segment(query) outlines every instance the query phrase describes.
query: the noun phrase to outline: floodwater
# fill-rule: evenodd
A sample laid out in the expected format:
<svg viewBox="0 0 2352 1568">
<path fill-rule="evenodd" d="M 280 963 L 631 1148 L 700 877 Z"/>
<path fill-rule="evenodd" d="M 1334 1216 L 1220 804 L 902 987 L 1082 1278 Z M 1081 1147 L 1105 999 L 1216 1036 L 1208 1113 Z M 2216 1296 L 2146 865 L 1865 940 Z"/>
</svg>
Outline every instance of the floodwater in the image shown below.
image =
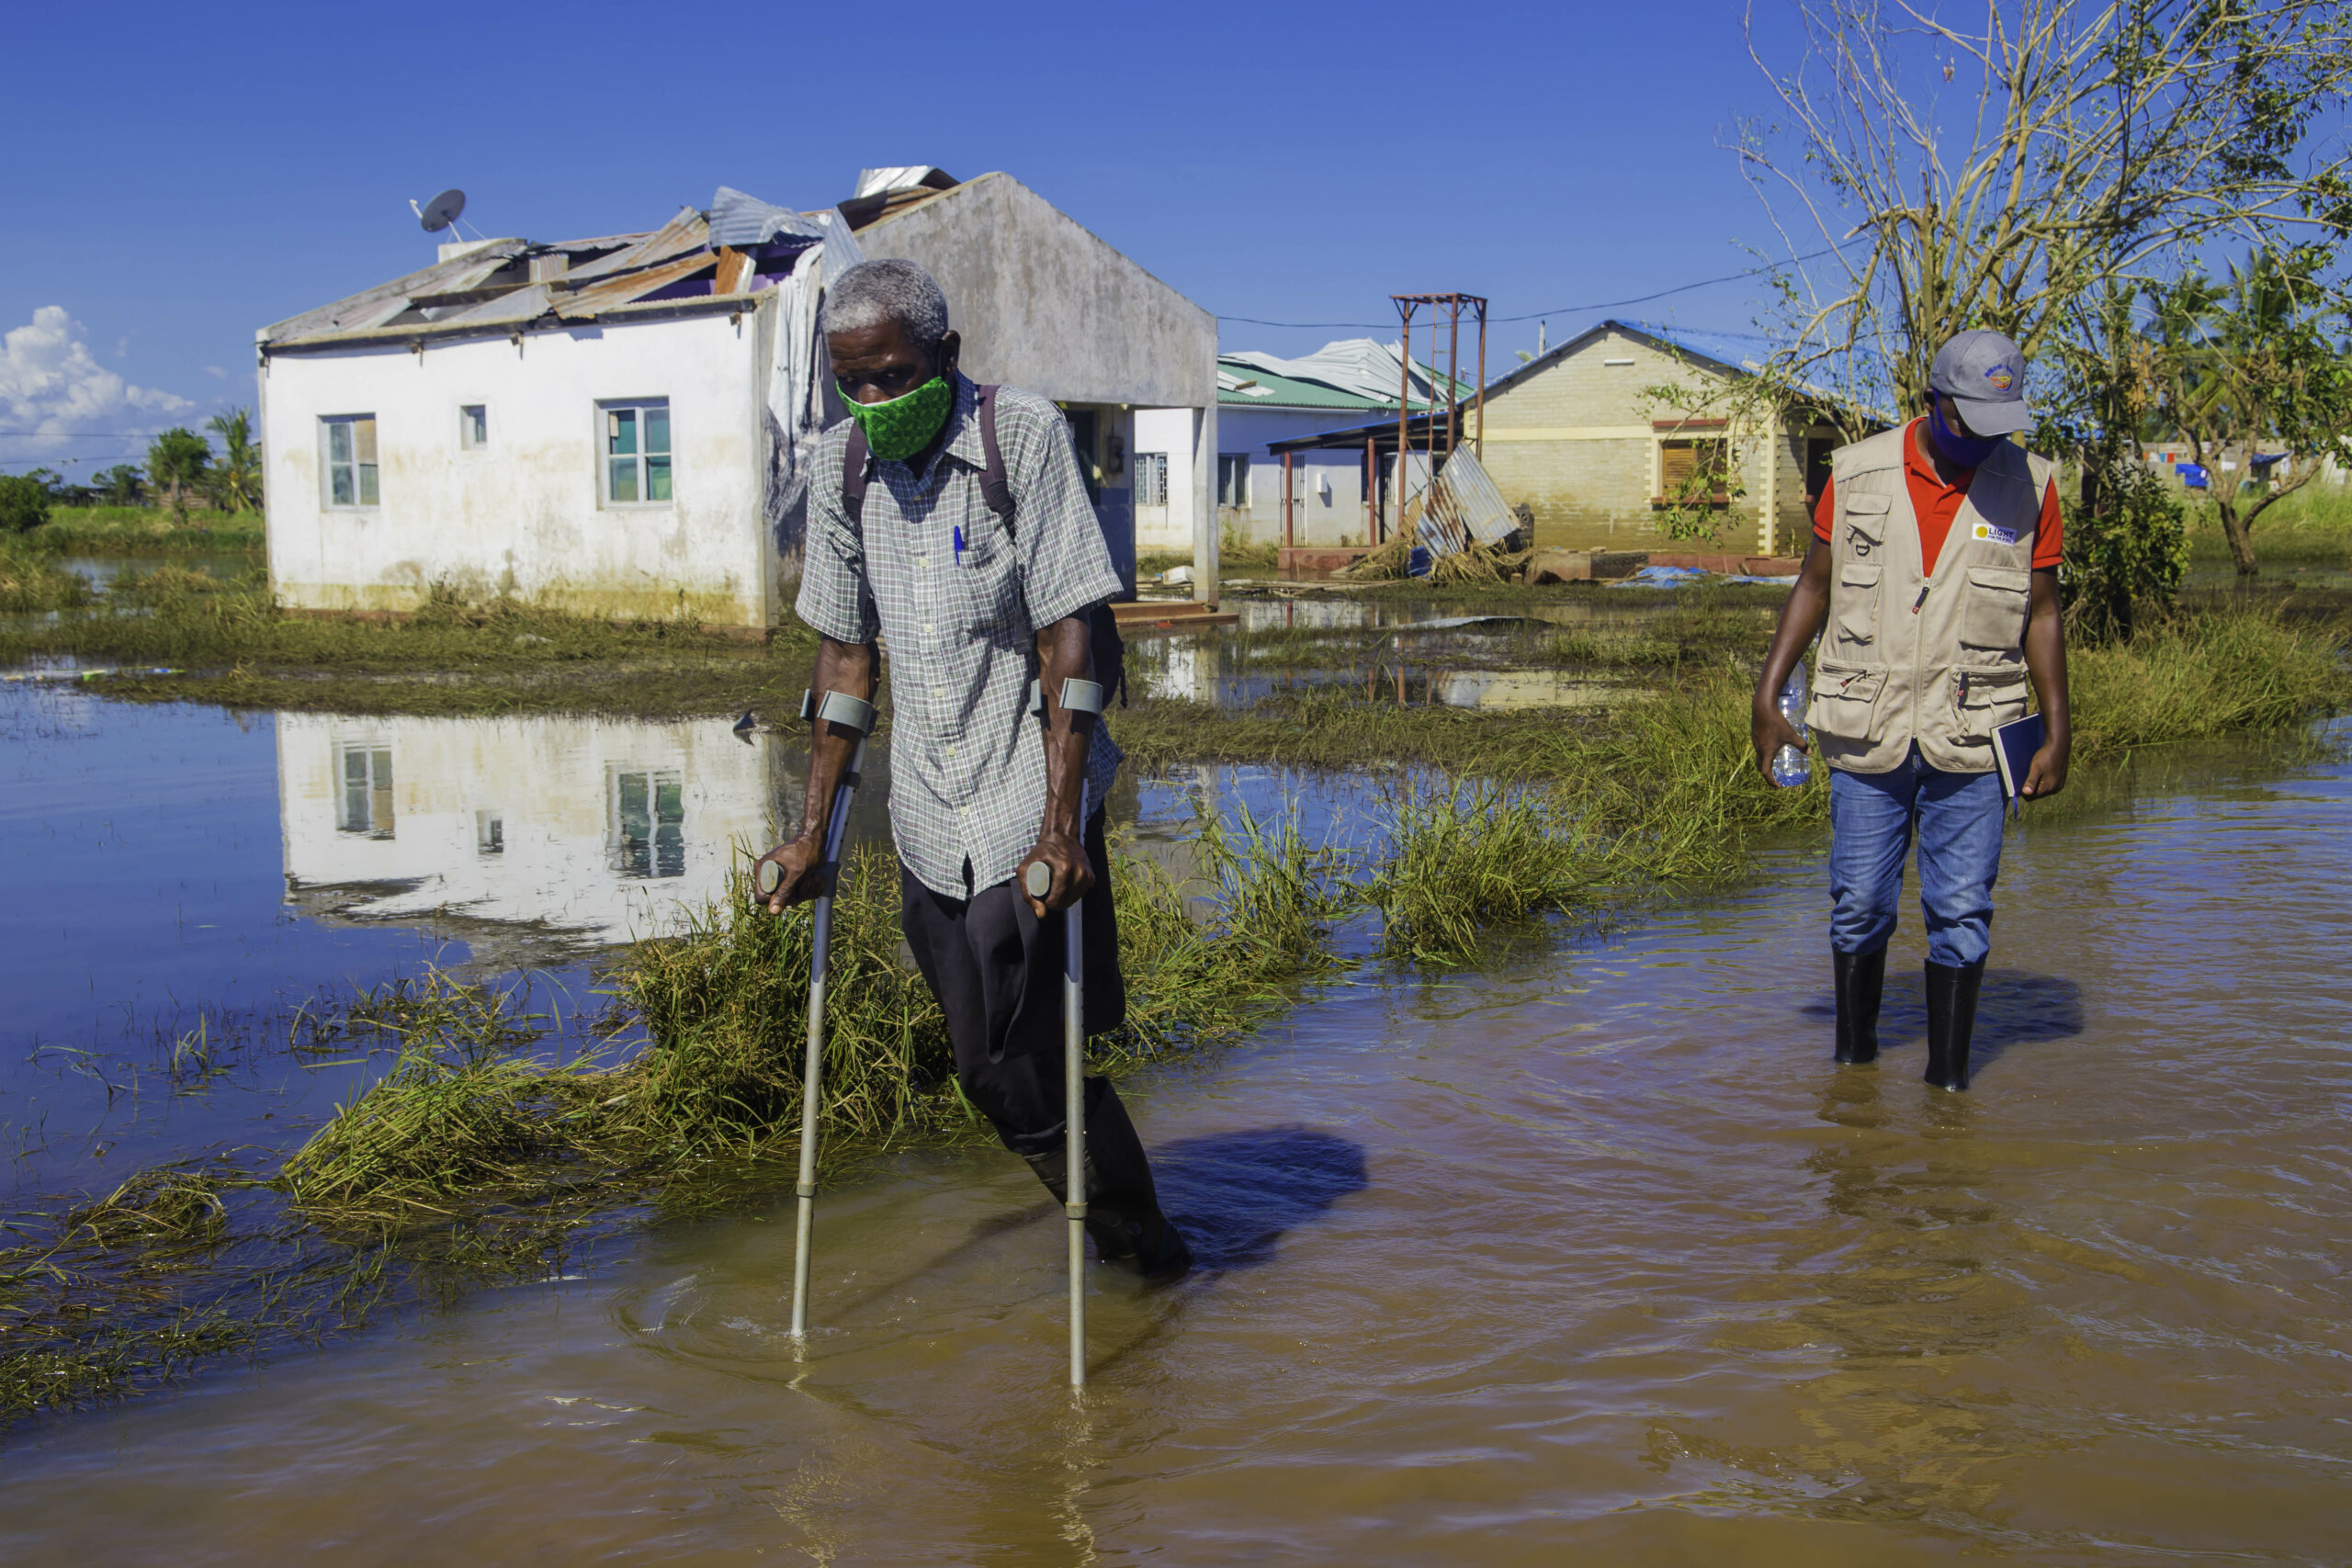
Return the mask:
<svg viewBox="0 0 2352 1568">
<path fill-rule="evenodd" d="M 2011 830 L 1972 1093 L 1925 1088 L 1916 920 L 1899 937 L 1881 1064 L 1831 1066 L 1818 849 L 1791 845 L 1761 884 L 1595 935 L 1527 937 L 1481 970 L 1434 977 L 1358 972 L 1227 1053 L 1149 1076 L 1130 1096 L 1202 1269 L 1157 1292 L 1095 1278 L 1090 1390 L 1062 1387 L 1061 1224 L 1024 1169 L 996 1151 L 906 1155 L 821 1199 L 812 1338 L 786 1336 L 791 1203 L 648 1229 L 586 1276 L 496 1291 L 110 1409 L 17 1428 L 0 1474 L 0 1555 L 12 1563 L 337 1562 L 1730 1563 L 2343 1562 L 2352 1554 L 2352 1339 L 2344 1242 L 2352 1220 L 2343 910 L 2352 907 L 2352 769 L 2146 757 L 2109 799 Z M 391 973 L 432 938 L 420 876 L 468 894 L 474 940 L 589 942 L 628 913 L 599 882 L 662 882 L 661 790 L 640 812 L 613 779 L 675 765 L 679 866 L 741 818 L 699 739 L 605 732 L 477 739 L 518 760 L 464 772 L 459 734 L 391 735 L 390 839 L 373 839 L 373 739 L 334 728 L 111 706 L 65 692 L 7 762 L 12 952 L 47 919 L 73 926 L 17 974 L 9 1031 L 106 1048 L 91 1001 L 247 974 L 253 990 Z M 546 905 L 466 878 L 482 809 L 499 807 L 509 854 L 529 832 L 537 768 L 603 780 L 575 822 L 584 870 L 545 870 Z M 401 845 L 429 821 L 442 846 L 388 880 L 351 885 L 311 844 Z M 149 907 L 185 858 L 175 897 L 234 937 L 181 936 Z M 348 762 L 364 758 L 341 827 L 310 795 Z M 1129 809 L 1166 826 L 1182 785 L 1147 790 Z M 1268 805 L 1286 781 L 1246 773 L 1213 780 Z M 71 826 L 71 853 L 42 850 L 44 811 Z M 279 1127 L 323 1111 L 315 1098 L 280 1106 Z M 120 951 L 88 945 L 117 908 Z"/>
</svg>

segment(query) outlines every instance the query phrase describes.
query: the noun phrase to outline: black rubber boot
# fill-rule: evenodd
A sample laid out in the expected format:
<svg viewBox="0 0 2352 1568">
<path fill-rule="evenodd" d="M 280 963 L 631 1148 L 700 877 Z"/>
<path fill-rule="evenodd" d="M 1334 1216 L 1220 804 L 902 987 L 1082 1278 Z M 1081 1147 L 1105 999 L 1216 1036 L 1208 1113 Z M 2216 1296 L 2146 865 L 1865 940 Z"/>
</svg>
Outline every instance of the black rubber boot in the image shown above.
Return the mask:
<svg viewBox="0 0 2352 1568">
<path fill-rule="evenodd" d="M 1929 961 L 1926 966 L 1926 999 L 1928 1036 L 1928 1058 L 1924 1081 L 1949 1090 L 1966 1090 L 1970 1082 L 1970 1051 L 1984 963 L 1952 967 Z"/>
<path fill-rule="evenodd" d="M 1867 1064 L 1874 1061 L 1878 1054 L 1877 1028 L 1883 988 L 1885 948 L 1854 954 L 1833 949 L 1833 969 L 1836 1012 L 1835 1060 L 1840 1064 Z"/>
<path fill-rule="evenodd" d="M 1192 1255 L 1181 1234 L 1159 1211 L 1148 1157 L 1119 1098 L 1107 1079 L 1086 1080 L 1087 1130 L 1086 1229 L 1100 1260 L 1127 1265 L 1155 1283 L 1178 1278 L 1191 1268 Z M 1014 1140 L 1014 1145 L 1057 1201 L 1066 1201 L 1067 1139 L 1063 1127 Z"/>
</svg>

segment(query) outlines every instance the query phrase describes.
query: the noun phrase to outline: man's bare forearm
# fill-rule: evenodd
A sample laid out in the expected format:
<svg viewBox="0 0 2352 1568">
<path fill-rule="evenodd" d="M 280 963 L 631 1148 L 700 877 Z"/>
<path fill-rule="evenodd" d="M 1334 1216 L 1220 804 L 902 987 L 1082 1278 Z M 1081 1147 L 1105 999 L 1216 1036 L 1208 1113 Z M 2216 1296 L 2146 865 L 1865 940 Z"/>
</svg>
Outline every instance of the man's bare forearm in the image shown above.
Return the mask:
<svg viewBox="0 0 2352 1568">
<path fill-rule="evenodd" d="M 1816 537 L 1813 540 L 1796 584 L 1784 608 L 1759 676 L 1754 702 L 1760 708 L 1772 705 L 1806 648 L 1824 629 L 1829 608 L 1830 547 Z"/>
<path fill-rule="evenodd" d="M 2071 745 L 2071 711 L 2061 599 L 2054 568 L 2033 571 L 2029 623 L 2022 651 L 2044 721 L 2046 740 Z"/>
<path fill-rule="evenodd" d="M 820 717 L 816 722 L 800 834 L 820 839 L 825 830 L 836 789 L 854 755 L 859 738 L 856 731 L 832 725 Z M 870 703 L 876 693 L 877 655 L 875 644 L 847 644 L 825 637 L 820 643 L 810 686 L 820 707 L 826 693 L 837 691 Z"/>
<path fill-rule="evenodd" d="M 1094 681 L 1091 636 L 1084 616 L 1069 616 L 1039 630 L 1037 637 L 1040 678 L 1046 706 L 1046 799 L 1039 831 L 1040 840 L 1057 835 L 1075 840 L 1080 833 L 1085 765 L 1096 716 L 1069 710 L 1062 705 L 1063 683 L 1069 679 Z"/>
</svg>

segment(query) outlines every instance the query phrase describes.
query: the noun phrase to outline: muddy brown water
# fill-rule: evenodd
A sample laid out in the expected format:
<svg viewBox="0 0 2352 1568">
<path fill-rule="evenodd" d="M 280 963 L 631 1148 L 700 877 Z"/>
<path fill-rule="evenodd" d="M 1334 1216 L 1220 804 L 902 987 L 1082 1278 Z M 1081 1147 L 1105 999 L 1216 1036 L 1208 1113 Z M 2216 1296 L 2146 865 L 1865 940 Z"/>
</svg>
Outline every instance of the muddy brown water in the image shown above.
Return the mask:
<svg viewBox="0 0 2352 1568">
<path fill-rule="evenodd" d="M 1204 1268 L 1159 1292 L 1096 1277 L 1091 1389 L 1062 1387 L 1060 1227 L 1026 1171 L 993 1150 L 901 1156 L 822 1199 L 812 1338 L 788 1338 L 789 1204 L 650 1230 L 588 1276 L 501 1290 L 109 1410 L 18 1428 L 0 1463 L 0 1557 L 11 1562 L 915 1562 L 1873 1563 L 1992 1557 L 2042 1563 L 2341 1562 L 2352 1554 L 2352 1357 L 2346 909 L 2352 907 L 2352 773 L 2334 764 L 2239 776 L 2222 761 L 2174 771 L 2127 802 L 2012 832 L 1973 1092 L 1948 1096 L 1923 1086 L 1917 920 L 1899 938 L 1882 1064 L 1842 1071 L 1828 1064 L 1821 862 L 1792 847 L 1752 891 L 1681 906 L 1611 935 L 1521 942 L 1479 971 L 1418 979 L 1363 971 L 1228 1052 L 1146 1078 L 1131 1098 Z"/>
</svg>

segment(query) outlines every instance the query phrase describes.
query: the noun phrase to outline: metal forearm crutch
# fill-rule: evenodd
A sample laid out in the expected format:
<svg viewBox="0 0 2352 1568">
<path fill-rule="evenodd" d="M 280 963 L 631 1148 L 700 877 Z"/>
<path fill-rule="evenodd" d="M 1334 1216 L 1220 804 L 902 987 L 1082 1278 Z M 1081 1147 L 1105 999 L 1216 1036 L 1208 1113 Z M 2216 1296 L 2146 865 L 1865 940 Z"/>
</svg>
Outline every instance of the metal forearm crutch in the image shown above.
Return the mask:
<svg viewBox="0 0 2352 1568">
<path fill-rule="evenodd" d="M 811 1258 L 820 1077 L 831 916 L 842 845 L 875 714 L 873 705 L 837 691 L 826 693 L 820 706 L 813 694 L 805 692 L 800 716 L 855 731 L 859 739 L 848 767 L 837 783 L 825 832 L 820 892 L 815 901 L 802 1102 L 791 1330 L 794 1338 L 805 1337 Z M 781 874 L 773 861 L 761 862 L 755 884 L 762 897 L 773 896 Z"/>
<path fill-rule="evenodd" d="M 1084 1273 L 1086 1202 L 1086 1154 L 1083 1079 L 1085 1030 L 1082 901 L 1066 909 L 1064 1012 L 1065 1034 L 1066 1211 L 1068 1244 L 1069 1348 L 1069 1378 L 1073 1389 L 1086 1383 Z M 1102 715 L 1103 691 L 1098 682 L 1076 678 L 1064 680 L 1060 705 L 1069 711 Z M 1030 896 L 1042 900 L 1052 891 L 1052 872 L 1044 863 L 1031 863 L 1023 882 Z M 1082 853 L 1086 803 L 1081 790 L 1080 835 Z"/>
</svg>

